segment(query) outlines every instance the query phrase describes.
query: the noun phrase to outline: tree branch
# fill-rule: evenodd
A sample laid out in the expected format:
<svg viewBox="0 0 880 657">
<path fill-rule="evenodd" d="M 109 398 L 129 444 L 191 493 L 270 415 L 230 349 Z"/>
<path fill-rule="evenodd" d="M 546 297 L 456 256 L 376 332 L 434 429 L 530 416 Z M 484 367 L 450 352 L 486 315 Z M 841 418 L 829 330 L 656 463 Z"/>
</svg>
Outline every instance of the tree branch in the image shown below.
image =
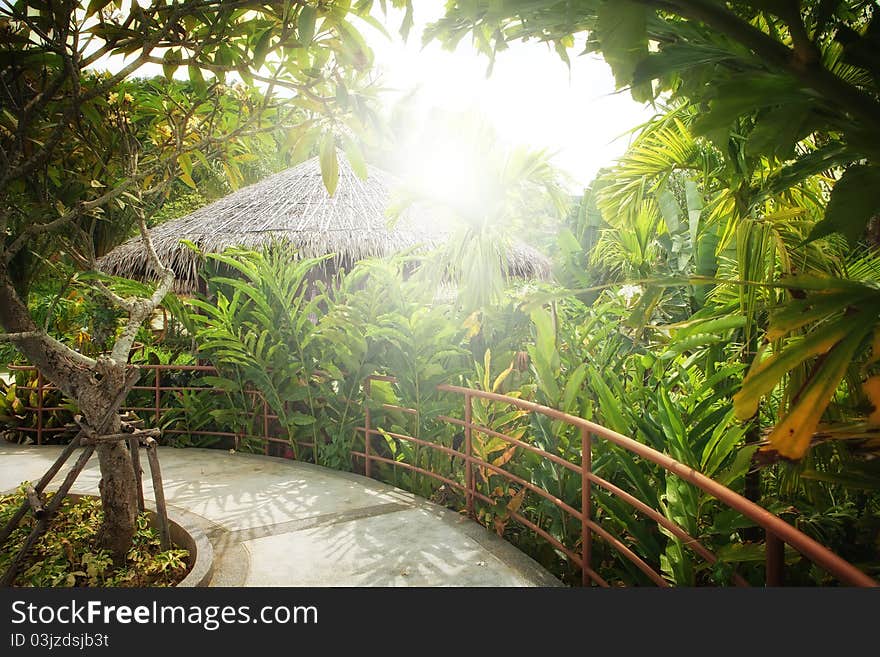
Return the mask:
<svg viewBox="0 0 880 657">
<path fill-rule="evenodd" d="M 155 249 L 145 221 L 142 208 L 136 208 L 139 231 L 150 261 L 155 271 L 161 274 L 161 279 L 156 289 L 149 299 L 130 299 L 132 305 L 126 327 L 115 343 L 110 358 L 119 363 L 127 362 L 129 353 L 139 328 L 162 302 L 166 295 L 171 292 L 175 278 L 174 270 L 162 263 Z"/>
<path fill-rule="evenodd" d="M 0 342 L 13 342 L 36 338 L 40 338 L 45 334 L 44 331 L 38 330 L 34 330 L 32 331 L 14 333 L 0 333 Z"/>
<path fill-rule="evenodd" d="M 4 262 L 8 263 L 30 238 L 38 234 L 54 231 L 59 229 L 90 211 L 105 204 L 119 196 L 130 188 L 132 184 L 141 180 L 143 176 L 132 176 L 121 182 L 112 189 L 97 198 L 79 203 L 75 208 L 48 222 L 31 224 L 25 228 L 3 253 Z"/>
<path fill-rule="evenodd" d="M 63 351 L 67 357 L 88 368 L 93 367 L 96 361 L 72 349 L 40 329 L 36 329 L 31 331 L 26 331 L 14 333 L 0 333 L 0 342 L 22 343 L 36 340 L 41 342 L 53 351 Z"/>
</svg>

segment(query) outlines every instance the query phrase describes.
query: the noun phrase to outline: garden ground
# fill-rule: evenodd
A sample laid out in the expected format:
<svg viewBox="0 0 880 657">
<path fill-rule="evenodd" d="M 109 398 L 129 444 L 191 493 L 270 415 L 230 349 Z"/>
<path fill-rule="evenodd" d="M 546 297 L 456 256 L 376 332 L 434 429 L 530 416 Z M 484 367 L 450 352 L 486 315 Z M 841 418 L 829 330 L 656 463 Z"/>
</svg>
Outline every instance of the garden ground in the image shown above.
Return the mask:
<svg viewBox="0 0 880 657">
<path fill-rule="evenodd" d="M 159 448 L 166 499 L 172 512 L 189 517 L 204 530 L 216 551 L 211 586 L 552 586 L 560 583 L 524 554 L 469 519 L 411 494 L 373 480 L 296 461 L 215 450 Z M 59 455 L 61 446 L 22 446 L 0 443 L 0 491 L 11 491 L 25 479 L 36 481 Z M 97 458 L 92 459 L 77 481 L 72 492 L 96 494 L 100 477 Z M 144 477 L 145 497 L 152 500 L 150 477 Z M 61 483 L 67 467 L 53 481 Z"/>
</svg>

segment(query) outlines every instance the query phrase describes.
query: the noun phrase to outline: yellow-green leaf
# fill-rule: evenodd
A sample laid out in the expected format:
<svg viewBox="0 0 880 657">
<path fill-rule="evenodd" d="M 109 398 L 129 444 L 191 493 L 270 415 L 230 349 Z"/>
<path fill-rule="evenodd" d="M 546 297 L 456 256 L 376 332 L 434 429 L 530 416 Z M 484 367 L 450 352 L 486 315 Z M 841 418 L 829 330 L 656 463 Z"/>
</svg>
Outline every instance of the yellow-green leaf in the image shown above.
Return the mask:
<svg viewBox="0 0 880 657">
<path fill-rule="evenodd" d="M 182 153 L 178 156 L 177 160 L 182 172 L 187 176 L 191 178 L 192 172 L 192 162 L 191 158 L 188 153 Z"/>
<path fill-rule="evenodd" d="M 335 137 L 333 134 L 328 132 L 324 136 L 320 145 L 319 158 L 322 178 L 329 195 L 333 197 L 337 186 L 339 173 Z"/>
<path fill-rule="evenodd" d="M 85 16 L 87 18 L 97 13 L 109 4 L 113 0 L 91 0 L 88 5 Z"/>
<path fill-rule="evenodd" d="M 351 138 L 346 136 L 343 143 L 346 157 L 354 172 L 360 179 L 365 180 L 368 175 L 368 169 L 362 152 L 358 144 Z"/>
<path fill-rule="evenodd" d="M 854 330 L 843 340 L 832 349 L 814 372 L 801 391 L 795 404 L 783 420 L 777 424 L 768 438 L 771 447 L 784 457 L 792 459 L 800 459 L 806 453 L 821 418 L 862 341 L 871 327 L 863 327 L 862 330 Z"/>
<path fill-rule="evenodd" d="M 735 413 L 739 419 L 744 420 L 753 416 L 757 410 L 761 397 L 770 392 L 789 371 L 812 357 L 827 353 L 850 334 L 853 329 L 851 319 L 842 319 L 823 326 L 815 330 L 802 340 L 789 345 L 766 360 L 759 362 L 757 357 L 755 363 L 743 381 L 742 388 L 733 398 Z"/>
<path fill-rule="evenodd" d="M 771 313 L 770 322 L 766 336 L 769 341 L 776 340 L 791 332 L 828 316 L 849 306 L 857 307 L 867 299 L 877 294 L 876 290 L 866 289 L 861 290 L 853 289 L 836 290 L 826 293 L 813 293 L 806 298 L 792 301 Z"/>
<path fill-rule="evenodd" d="M 297 23 L 297 33 L 299 42 L 303 45 L 309 44 L 314 37 L 316 20 L 316 8 L 307 4 L 301 9 Z"/>
<path fill-rule="evenodd" d="M 186 184 L 186 185 L 193 189 L 197 189 L 197 185 L 190 175 L 184 172 L 178 177 Z"/>
</svg>

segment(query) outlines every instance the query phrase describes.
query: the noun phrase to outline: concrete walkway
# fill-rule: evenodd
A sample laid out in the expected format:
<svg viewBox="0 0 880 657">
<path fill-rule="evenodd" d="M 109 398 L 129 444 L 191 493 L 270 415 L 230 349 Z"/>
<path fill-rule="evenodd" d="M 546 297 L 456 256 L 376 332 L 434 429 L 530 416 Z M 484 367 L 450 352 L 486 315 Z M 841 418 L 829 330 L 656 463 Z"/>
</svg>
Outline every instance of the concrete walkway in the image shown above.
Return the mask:
<svg viewBox="0 0 880 657">
<path fill-rule="evenodd" d="M 558 586 L 559 582 L 527 556 L 476 523 L 414 495 L 364 477 L 288 460 L 218 450 L 162 448 L 158 450 L 169 511 L 186 516 L 204 530 L 215 552 L 212 586 Z M 0 442 L 0 492 L 10 492 L 24 480 L 37 481 L 62 451 L 58 446 L 20 446 Z M 97 457 L 92 458 L 71 492 L 97 494 L 99 477 Z M 149 473 L 144 474 L 145 497 L 153 500 Z M 53 480 L 52 489 L 62 482 L 66 468 Z"/>
</svg>

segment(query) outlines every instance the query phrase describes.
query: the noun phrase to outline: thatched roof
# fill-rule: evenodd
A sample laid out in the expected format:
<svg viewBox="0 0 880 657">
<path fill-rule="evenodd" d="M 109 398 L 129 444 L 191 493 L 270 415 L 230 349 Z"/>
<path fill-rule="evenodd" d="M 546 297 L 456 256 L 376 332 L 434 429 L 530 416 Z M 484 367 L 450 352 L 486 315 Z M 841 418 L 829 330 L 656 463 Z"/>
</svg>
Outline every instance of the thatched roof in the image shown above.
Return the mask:
<svg viewBox="0 0 880 657">
<path fill-rule="evenodd" d="M 323 183 L 317 157 L 238 190 L 181 218 L 163 223 L 149 230 L 159 258 L 175 270 L 178 291 L 191 291 L 197 288 L 199 256 L 180 242 L 188 239 L 205 252 L 220 252 L 230 246 L 259 247 L 281 240 L 291 243 L 303 257 L 336 254 L 336 265 L 350 264 L 366 257 L 387 256 L 418 246 L 430 247 L 438 245 L 446 238 L 441 222 L 432 219 L 428 213 L 411 208 L 403 213 L 391 229 L 386 211 L 396 179 L 390 174 L 369 164 L 367 179 L 358 178 L 344 156 L 339 156 L 339 183 L 334 195 L 330 197 Z M 99 260 L 99 268 L 106 273 L 141 280 L 157 278 L 140 238 L 136 237 L 118 246 Z M 528 245 L 515 243 L 508 253 L 508 274 L 525 278 L 547 278 L 550 266 L 547 258 Z"/>
</svg>

